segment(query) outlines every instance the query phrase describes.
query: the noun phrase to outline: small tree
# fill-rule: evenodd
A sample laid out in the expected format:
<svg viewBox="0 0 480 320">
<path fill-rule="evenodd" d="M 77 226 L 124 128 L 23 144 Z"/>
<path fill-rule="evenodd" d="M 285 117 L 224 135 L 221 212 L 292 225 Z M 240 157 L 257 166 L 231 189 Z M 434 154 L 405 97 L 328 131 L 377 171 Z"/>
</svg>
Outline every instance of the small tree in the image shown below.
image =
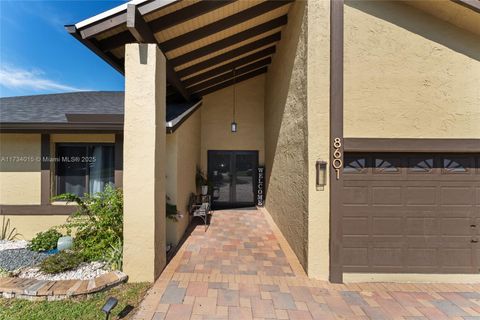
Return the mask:
<svg viewBox="0 0 480 320">
<path fill-rule="evenodd" d="M 118 255 L 122 253 L 120 249 L 123 245 L 123 195 L 121 189 L 116 189 L 111 185 L 107 185 L 103 191 L 93 195 L 87 194 L 83 197 L 68 193 L 57 196 L 52 199 L 57 200 L 61 200 L 69 202 L 75 202 L 78 206 L 78 210 L 68 218 L 67 223 L 62 226 L 70 234 L 72 230 L 76 231 L 74 246 L 74 250 L 79 252 L 86 261 L 115 261 L 116 266 L 120 265 Z"/>
</svg>

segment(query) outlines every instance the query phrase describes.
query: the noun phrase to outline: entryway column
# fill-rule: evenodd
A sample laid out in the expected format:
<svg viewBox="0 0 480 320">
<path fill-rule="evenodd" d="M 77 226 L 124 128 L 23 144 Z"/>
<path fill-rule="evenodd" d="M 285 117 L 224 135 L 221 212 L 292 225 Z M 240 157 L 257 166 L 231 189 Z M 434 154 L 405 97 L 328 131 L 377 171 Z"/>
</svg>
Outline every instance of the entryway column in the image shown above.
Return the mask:
<svg viewBox="0 0 480 320">
<path fill-rule="evenodd" d="M 124 132 L 124 169 L 123 176 L 124 204 L 124 263 L 123 270 L 129 275 L 129 280 L 135 282 L 146 281 L 153 282 L 160 274 L 166 264 L 165 237 L 165 157 L 166 132 L 165 121 L 166 97 L 166 83 L 165 58 L 155 44 L 127 44 L 125 55 L 125 109 Z"/>
</svg>

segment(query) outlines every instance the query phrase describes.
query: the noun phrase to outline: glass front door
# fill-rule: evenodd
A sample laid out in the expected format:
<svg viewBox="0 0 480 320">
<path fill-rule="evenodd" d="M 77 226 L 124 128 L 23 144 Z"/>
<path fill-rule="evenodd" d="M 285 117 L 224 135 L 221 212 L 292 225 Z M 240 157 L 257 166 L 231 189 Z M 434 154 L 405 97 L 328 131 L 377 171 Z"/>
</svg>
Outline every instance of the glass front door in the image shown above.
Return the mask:
<svg viewBox="0 0 480 320">
<path fill-rule="evenodd" d="M 208 178 L 212 185 L 213 201 L 214 208 L 227 208 L 253 206 L 255 203 L 255 186 L 255 175 L 258 163 L 258 151 L 208 151 Z"/>
</svg>

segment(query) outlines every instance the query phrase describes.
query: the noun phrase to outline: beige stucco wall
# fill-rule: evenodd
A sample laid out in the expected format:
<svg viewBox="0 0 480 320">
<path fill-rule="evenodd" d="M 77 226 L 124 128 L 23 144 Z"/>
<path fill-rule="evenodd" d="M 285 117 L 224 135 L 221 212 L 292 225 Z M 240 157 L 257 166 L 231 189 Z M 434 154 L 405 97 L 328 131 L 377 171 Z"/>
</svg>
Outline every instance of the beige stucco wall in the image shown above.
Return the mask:
<svg viewBox="0 0 480 320">
<path fill-rule="evenodd" d="M 37 233 L 45 231 L 52 227 L 61 225 L 66 222 L 67 216 L 65 215 L 6 215 L 5 218 L 10 220 L 10 224 L 11 228 L 16 228 L 16 231 L 21 235 L 17 238 L 20 239 L 31 240 Z M 0 224 L 2 218 L 0 216 Z"/>
<path fill-rule="evenodd" d="M 206 173 L 207 169 L 207 150 L 259 150 L 259 163 L 264 164 L 264 98 L 265 76 L 261 75 L 254 78 L 236 84 L 236 121 L 238 124 L 238 130 L 235 134 L 231 132 L 230 125 L 232 121 L 233 109 L 233 85 L 203 97 L 203 103 L 201 109 L 201 160 L 202 168 Z"/>
<path fill-rule="evenodd" d="M 189 224 L 190 218 L 188 212 L 188 206 L 191 194 L 196 192 L 196 184 L 195 179 L 196 171 L 196 167 L 200 165 L 200 115 L 201 111 L 197 110 L 173 133 L 167 135 L 167 149 L 166 192 L 170 199 L 170 202 L 177 205 L 177 209 L 184 217 L 180 220 L 175 222 L 167 218 L 167 242 L 177 246 Z"/>
<path fill-rule="evenodd" d="M 345 10 L 345 129 L 345 137 L 404 138 L 480 138 L 480 36 L 460 28 L 439 18 L 397 1 L 353 1 L 346 1 Z M 480 24 L 480 19 L 477 13 L 477 23 Z"/>
<path fill-rule="evenodd" d="M 124 233 L 123 268 L 129 277 L 129 281 L 135 282 L 146 281 L 153 282 L 160 274 L 166 263 L 165 199 L 166 135 L 165 115 L 166 101 L 166 91 L 165 58 L 155 44 L 126 44 L 125 59 L 125 101 L 123 189 L 124 193 Z"/>
<path fill-rule="evenodd" d="M 308 218 L 307 123 L 307 64 L 306 39 L 307 35 L 306 2 L 302 1 L 296 1 L 289 10 L 289 22 L 282 32 L 282 39 L 279 43 L 271 65 L 267 74 L 265 90 L 265 155 L 266 177 L 266 208 L 280 229 L 303 266 L 307 268 Z"/>
<path fill-rule="evenodd" d="M 330 164 L 329 128 L 330 122 L 329 112 L 330 62 L 330 1 L 308 1 L 308 81 L 307 85 L 308 93 L 308 169 L 309 176 L 308 183 L 308 266 L 307 270 L 310 277 L 327 280 L 329 275 L 329 229 L 330 225 L 329 214 L 330 189 L 328 184 L 322 189 L 316 190 L 316 172 L 315 165 L 317 160 L 326 160 Z"/>
<path fill-rule="evenodd" d="M 40 205 L 41 199 L 41 162 L 38 160 L 41 155 L 41 134 L 8 134 L 2 133 L 0 136 L 0 156 L 6 161 L 0 161 L 0 205 Z M 10 219 L 11 226 L 17 229 L 23 239 L 31 239 L 37 233 L 58 225 L 64 224 L 68 216 L 64 215 L 37 215 L 32 213 L 31 215 L 9 215 L 5 217 Z M 114 143 L 115 139 L 115 134 L 52 134 L 50 147 L 52 158 L 55 154 L 55 144 L 62 142 L 79 142 Z M 27 156 L 33 158 L 28 161 L 9 161 L 4 158 L 12 156 Z M 54 176 L 54 162 L 51 162 L 52 170 L 51 185 L 53 190 L 55 181 Z"/>
<path fill-rule="evenodd" d="M 2 133 L 0 136 L 0 204 L 7 205 L 27 205 L 40 204 L 41 198 L 41 163 L 40 159 L 41 155 L 41 134 L 10 134 Z"/>
</svg>

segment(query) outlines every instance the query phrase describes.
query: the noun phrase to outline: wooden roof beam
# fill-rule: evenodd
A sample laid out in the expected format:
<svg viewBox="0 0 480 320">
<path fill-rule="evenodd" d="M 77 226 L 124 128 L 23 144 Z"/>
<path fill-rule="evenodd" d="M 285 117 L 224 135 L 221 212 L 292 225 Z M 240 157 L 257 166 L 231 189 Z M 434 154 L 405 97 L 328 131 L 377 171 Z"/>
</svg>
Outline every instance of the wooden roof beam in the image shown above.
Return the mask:
<svg viewBox="0 0 480 320">
<path fill-rule="evenodd" d="M 170 60 L 175 67 L 181 65 L 199 58 L 229 47 L 264 33 L 283 26 L 283 25 L 287 24 L 288 19 L 287 14 L 264 23 L 243 31 L 231 36 L 205 46 L 186 53 Z M 159 47 L 163 48 L 162 43 Z"/>
<path fill-rule="evenodd" d="M 188 87 L 206 80 L 213 77 L 229 71 L 235 68 L 248 64 L 252 62 L 269 56 L 275 53 L 275 46 L 272 46 L 265 49 L 255 52 L 254 53 L 244 57 L 222 65 L 220 66 L 184 80 L 182 81 L 186 87 Z"/>
<path fill-rule="evenodd" d="M 219 1 L 203 0 L 199 2 L 184 8 L 165 15 L 159 18 L 153 20 L 148 23 L 153 33 L 159 32 L 175 25 L 195 18 L 202 15 L 239 0 L 227 0 Z M 126 43 L 134 41 L 135 39 L 129 31 L 124 31 L 105 39 L 100 42 L 102 50 L 106 51 L 110 51 L 122 46 Z"/>
<path fill-rule="evenodd" d="M 121 60 L 117 58 L 112 54 L 103 52 L 99 47 L 98 42 L 93 39 L 83 39 L 80 33 L 74 25 L 65 25 L 65 28 L 69 34 L 70 34 L 83 44 L 85 46 L 110 65 L 116 70 L 123 75 L 124 73 L 124 65 Z"/>
<path fill-rule="evenodd" d="M 238 48 L 236 48 L 225 53 L 218 55 L 206 60 L 200 62 L 193 65 L 177 71 L 177 74 L 182 78 L 186 76 L 200 71 L 214 66 L 235 58 L 240 55 L 248 53 L 274 43 L 281 39 L 281 31 L 274 34 L 249 43 Z"/>
<path fill-rule="evenodd" d="M 233 78 L 230 79 L 217 85 L 212 86 L 204 90 L 199 92 L 195 95 L 202 97 L 208 94 L 222 89 L 232 85 L 235 83 L 239 83 L 265 73 L 268 71 L 268 67 L 265 67 L 258 69 L 235 78 L 235 82 Z"/>
<path fill-rule="evenodd" d="M 252 63 L 234 70 L 236 71 L 231 70 L 228 72 L 200 83 L 193 86 L 189 87 L 189 90 L 194 93 L 201 91 L 207 88 L 231 79 L 236 78 L 244 74 L 260 68 L 268 66 L 271 62 L 271 58 L 269 57 Z"/>
<path fill-rule="evenodd" d="M 135 4 L 127 4 L 127 18 L 126 25 L 128 29 L 136 40 L 141 43 L 155 43 L 158 47 L 158 43 L 153 33 L 148 25 L 143 18 Z M 167 80 L 180 94 L 185 100 L 190 101 L 190 95 L 184 86 L 181 82 L 172 65 L 168 58 L 165 55 L 166 63 L 166 76 Z"/>
<path fill-rule="evenodd" d="M 202 27 L 168 40 L 162 43 L 161 44 L 162 49 L 166 52 L 173 50 L 193 42 L 209 36 L 254 18 L 291 3 L 294 0 L 277 0 L 275 1 L 266 1 L 242 11 Z"/>
</svg>

